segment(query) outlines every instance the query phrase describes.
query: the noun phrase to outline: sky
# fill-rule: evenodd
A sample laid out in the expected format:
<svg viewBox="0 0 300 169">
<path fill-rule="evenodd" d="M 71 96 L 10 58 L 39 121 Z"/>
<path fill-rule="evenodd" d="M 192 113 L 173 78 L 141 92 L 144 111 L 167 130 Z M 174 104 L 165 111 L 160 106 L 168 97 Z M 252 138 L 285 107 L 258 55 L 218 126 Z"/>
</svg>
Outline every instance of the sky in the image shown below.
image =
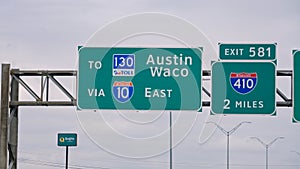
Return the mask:
<svg viewBox="0 0 300 169">
<path fill-rule="evenodd" d="M 188 23 L 186 29 L 170 27 L 170 32 L 182 31 L 184 35 L 191 35 L 185 30 L 191 27 L 199 30 L 201 39 L 192 39 L 196 42 L 204 40 L 208 54 L 204 58 L 204 69 L 210 69 L 210 61 L 217 59 L 218 43 L 277 43 L 278 70 L 293 70 L 291 50 L 300 48 L 300 20 L 299 1 L 291 0 L 239 1 L 235 0 L 221 1 L 173 1 L 143 0 L 113 1 L 91 0 L 80 1 L 62 0 L 47 0 L 43 1 L 33 0 L 2 0 L 0 7 L 0 63 L 10 63 L 13 68 L 18 68 L 22 70 L 76 70 L 78 63 L 77 45 L 92 45 L 97 40 L 96 44 L 110 43 L 112 41 L 100 38 L 116 38 L 117 34 L 100 34 L 115 23 L 121 22 L 132 16 L 147 12 L 159 14 Z M 168 136 L 169 128 L 169 111 L 152 111 L 138 112 L 134 110 L 130 111 L 77 111 L 75 107 L 19 107 L 19 127 L 18 168 L 23 169 L 33 169 L 64 168 L 65 154 L 65 148 L 57 146 L 56 136 L 60 132 L 78 132 L 78 146 L 70 148 L 69 165 L 74 168 L 102 168 L 117 169 L 156 168 L 160 169 L 169 168 Z M 280 136 L 285 138 L 277 141 L 269 148 L 269 162 L 270 168 L 279 169 L 295 169 L 300 167 L 300 156 L 293 151 L 300 152 L 299 146 L 300 138 L 297 134 L 300 132 L 300 125 L 292 123 L 293 108 L 277 108 L 277 116 L 238 115 L 218 116 L 210 116 L 210 107 L 204 107 L 202 113 L 192 112 L 173 112 L 174 131 L 173 168 L 209 168 L 220 169 L 226 167 L 226 136 L 219 130 L 204 122 L 215 121 L 226 130 L 230 130 L 242 121 L 251 121 L 251 124 L 244 124 L 230 136 L 230 168 L 256 169 L 263 168 L 265 164 L 265 153 L 264 146 L 249 137 L 258 137 L 267 143 Z M 125 39 L 120 45 L 178 45 L 174 40 L 163 37 L 153 37 L 149 35 L 142 37 L 136 37 Z M 278 77 L 275 83 L 290 99 L 291 95 L 291 80 L 286 77 Z M 136 30 L 142 24 L 146 24 L 153 28 L 157 29 L 156 24 L 162 24 L 160 18 L 156 20 L 147 20 L 132 24 L 131 30 Z M 72 94 L 76 95 L 76 80 L 61 78 L 60 80 Z M 52 87 L 53 94 L 50 99 L 65 99 L 56 88 Z M 39 79 L 24 79 L 39 91 Z M 128 138 L 126 142 L 121 142 L 114 137 L 113 132 Z M 32 99 L 22 88 L 19 99 Z M 210 88 L 210 82 L 202 82 L 205 87 Z M 115 30 L 125 31 L 123 26 Z M 203 94 L 204 101 L 210 99 Z M 209 133 L 206 139 L 202 139 L 205 134 Z"/>
</svg>

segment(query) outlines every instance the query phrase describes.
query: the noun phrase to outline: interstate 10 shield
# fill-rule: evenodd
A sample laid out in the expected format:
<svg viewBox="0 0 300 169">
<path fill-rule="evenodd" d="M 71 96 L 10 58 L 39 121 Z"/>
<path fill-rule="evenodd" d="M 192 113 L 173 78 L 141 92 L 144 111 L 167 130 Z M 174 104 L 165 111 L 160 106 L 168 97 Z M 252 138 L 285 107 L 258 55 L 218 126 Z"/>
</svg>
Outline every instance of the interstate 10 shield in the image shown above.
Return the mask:
<svg viewBox="0 0 300 169">
<path fill-rule="evenodd" d="M 132 82 L 123 82 L 125 81 L 120 82 L 116 81 L 116 83 L 115 81 L 113 85 L 112 92 L 114 97 L 118 102 L 123 103 L 127 102 L 132 98 L 134 90 L 134 87 Z"/>
</svg>

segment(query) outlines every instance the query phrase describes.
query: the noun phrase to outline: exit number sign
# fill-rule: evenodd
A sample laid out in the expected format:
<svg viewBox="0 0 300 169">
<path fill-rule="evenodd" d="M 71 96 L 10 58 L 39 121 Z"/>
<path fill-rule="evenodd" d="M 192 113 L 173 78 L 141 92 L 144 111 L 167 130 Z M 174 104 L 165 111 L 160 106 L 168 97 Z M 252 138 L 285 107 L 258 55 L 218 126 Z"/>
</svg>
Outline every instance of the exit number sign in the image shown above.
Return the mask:
<svg viewBox="0 0 300 169">
<path fill-rule="evenodd" d="M 212 65 L 212 87 L 211 114 L 266 114 L 275 115 L 276 111 L 276 99 L 275 101 L 276 87 L 275 81 L 276 73 L 276 43 L 274 44 L 219 44 L 219 57 L 221 61 L 213 62 Z"/>
<path fill-rule="evenodd" d="M 225 60 L 267 60 L 274 61 L 276 58 L 276 43 L 272 44 L 219 44 L 219 55 L 220 59 Z"/>
</svg>

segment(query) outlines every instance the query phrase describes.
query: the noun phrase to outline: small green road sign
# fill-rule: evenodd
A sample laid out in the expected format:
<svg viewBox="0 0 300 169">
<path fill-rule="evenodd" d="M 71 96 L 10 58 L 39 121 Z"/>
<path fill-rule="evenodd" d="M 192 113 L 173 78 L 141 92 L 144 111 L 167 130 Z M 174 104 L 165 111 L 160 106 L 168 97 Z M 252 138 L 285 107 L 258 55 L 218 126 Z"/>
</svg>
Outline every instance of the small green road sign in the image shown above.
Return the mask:
<svg viewBox="0 0 300 169">
<path fill-rule="evenodd" d="M 202 75 L 201 64 L 202 48 L 120 48 L 80 47 L 79 52 L 78 85 L 78 96 L 77 105 L 79 109 L 104 109 L 137 110 L 197 110 L 201 109 L 201 81 Z"/>
<path fill-rule="evenodd" d="M 278 44 L 274 43 L 276 44 L 219 44 L 219 55 L 220 59 L 225 60 L 264 60 L 275 61 L 276 57 L 276 45 Z"/>
<path fill-rule="evenodd" d="M 60 146 L 77 146 L 77 134 L 75 133 L 58 133 L 57 140 L 57 145 Z"/>
<path fill-rule="evenodd" d="M 275 94 L 276 89 L 275 86 L 275 81 L 276 73 L 275 64 L 272 62 L 212 62 L 212 87 L 211 114 L 266 114 L 275 115 L 276 111 L 275 110 L 276 105 Z"/>
<path fill-rule="evenodd" d="M 293 122 L 300 122 L 300 87 L 300 50 L 293 50 L 292 55 L 293 53 Z"/>
</svg>

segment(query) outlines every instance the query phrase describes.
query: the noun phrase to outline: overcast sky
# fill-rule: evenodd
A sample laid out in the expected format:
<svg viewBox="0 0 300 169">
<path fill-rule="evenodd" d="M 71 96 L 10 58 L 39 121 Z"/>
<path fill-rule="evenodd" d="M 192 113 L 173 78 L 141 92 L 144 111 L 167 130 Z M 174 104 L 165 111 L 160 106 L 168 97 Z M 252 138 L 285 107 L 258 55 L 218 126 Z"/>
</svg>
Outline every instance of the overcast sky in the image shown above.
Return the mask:
<svg viewBox="0 0 300 169">
<path fill-rule="evenodd" d="M 300 12 L 299 8 L 300 2 L 296 0 L 269 0 L 261 1 L 257 0 L 245 1 L 232 0 L 224 1 L 179 1 L 139 0 L 117 1 L 87 0 L 83 1 L 61 0 L 2 0 L 0 7 L 0 62 L 5 63 L 10 63 L 13 68 L 36 70 L 50 69 L 55 70 L 76 70 L 78 55 L 76 46 L 85 44 L 95 32 L 121 18 L 133 14 L 145 12 L 154 12 L 163 13 L 178 17 L 193 25 L 204 34 L 211 43 L 213 49 L 218 50 L 218 42 L 231 43 L 277 43 L 278 69 L 292 70 L 292 59 L 291 50 L 300 48 Z M 99 144 L 92 139 L 81 121 L 84 115 L 76 112 L 76 107 L 20 107 L 19 132 L 19 169 L 44 169 L 64 166 L 65 150 L 61 147 L 57 147 L 56 137 L 58 132 L 77 132 L 79 140 L 78 148 L 70 148 L 70 165 L 79 168 L 106 168 L 113 169 L 168 168 L 169 155 L 164 146 L 157 155 L 154 150 L 159 149 L 158 145 L 168 146 L 168 137 L 162 137 L 158 142 L 153 144 L 147 143 L 143 149 L 130 142 L 120 146 L 112 137 L 111 132 L 118 132 L 130 138 L 148 138 L 168 132 L 168 112 L 137 112 L 133 111 L 123 112 L 122 117 L 115 112 L 103 111 L 98 112 L 114 130 L 106 130 L 102 128 L 103 123 L 97 119 L 91 122 L 99 132 L 99 137 L 104 139 L 103 143 L 112 142 L 109 146 Z M 231 168 L 256 169 L 264 168 L 265 156 L 264 148 L 258 141 L 248 139 L 253 135 L 268 143 L 278 136 L 285 136 L 284 140 L 279 140 L 270 148 L 269 157 L 270 169 L 297 169 L 300 165 L 300 156 L 291 150 L 300 152 L 299 146 L 300 140 L 300 124 L 292 124 L 292 108 L 277 108 L 277 117 L 266 116 L 244 115 L 220 117 L 210 117 L 209 112 L 210 108 L 204 107 L 202 113 L 180 112 L 174 112 L 174 123 L 184 119 L 190 124 L 191 130 L 185 131 L 179 127 L 174 129 L 174 135 L 178 141 L 173 151 L 174 168 L 209 168 L 220 169 L 226 167 L 226 136 L 217 129 L 205 143 L 200 139 L 205 129 L 205 121 L 211 120 L 220 121 L 220 125 L 229 130 L 242 121 L 247 120 L 253 123 L 243 125 L 231 136 L 230 155 Z M 290 79 L 285 77 L 276 79 L 277 86 L 290 98 Z M 72 93 L 77 93 L 74 81 L 66 79 L 60 79 Z M 154 119 L 153 123 L 135 123 L 136 119 Z M 28 82 L 39 89 L 39 78 Z M 54 92 L 52 98 L 60 98 L 59 90 L 53 88 Z M 21 99 L 31 98 L 21 89 Z M 139 157 L 133 157 L 129 155 L 134 154 L 143 154 Z M 158 45 L 151 41 L 147 41 L 148 45 Z M 157 22 L 149 20 L 149 24 Z M 141 158 L 144 156 L 152 156 L 149 158 Z M 204 83 L 209 89 L 209 83 Z M 210 99 L 204 96 L 205 101 Z"/>
</svg>

